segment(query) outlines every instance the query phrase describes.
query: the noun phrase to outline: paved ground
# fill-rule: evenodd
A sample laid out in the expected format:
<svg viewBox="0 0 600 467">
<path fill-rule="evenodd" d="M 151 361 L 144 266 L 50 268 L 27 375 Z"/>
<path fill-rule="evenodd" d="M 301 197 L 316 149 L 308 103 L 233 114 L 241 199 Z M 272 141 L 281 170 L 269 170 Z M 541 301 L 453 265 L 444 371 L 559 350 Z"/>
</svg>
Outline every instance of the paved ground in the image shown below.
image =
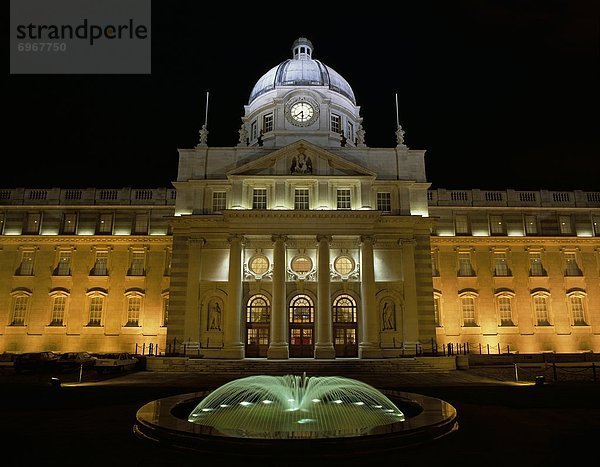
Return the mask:
<svg viewBox="0 0 600 467">
<path fill-rule="evenodd" d="M 163 448 L 136 438 L 131 432 L 137 409 L 149 401 L 165 396 L 214 388 L 229 379 L 217 375 L 169 374 L 140 371 L 116 377 L 99 377 L 92 373 L 85 373 L 81 384 L 76 374 L 61 375 L 61 388 L 52 387 L 48 375 L 0 376 L 0 445 L 3 452 L 3 466 L 59 465 L 64 466 L 202 466 L 206 465 L 233 466 L 271 466 L 330 465 L 363 466 L 367 465 L 424 466 L 555 466 L 584 461 L 588 456 L 597 459 L 585 465 L 593 465 L 600 460 L 597 444 L 600 437 L 600 383 L 592 381 L 591 372 L 561 370 L 555 383 L 551 373 L 546 375 L 546 385 L 530 384 L 542 370 L 523 368 L 519 370 L 519 382 L 515 381 L 514 368 L 473 368 L 452 372 L 390 375 L 363 380 L 377 387 L 418 393 L 441 398 L 452 404 L 458 411 L 459 429 L 446 437 L 430 443 L 393 452 L 353 458 L 330 458 L 319 463 L 308 451 L 303 458 L 291 458 L 266 452 L 259 458 L 244 457 L 244 453 L 224 453 L 214 456 Z"/>
</svg>

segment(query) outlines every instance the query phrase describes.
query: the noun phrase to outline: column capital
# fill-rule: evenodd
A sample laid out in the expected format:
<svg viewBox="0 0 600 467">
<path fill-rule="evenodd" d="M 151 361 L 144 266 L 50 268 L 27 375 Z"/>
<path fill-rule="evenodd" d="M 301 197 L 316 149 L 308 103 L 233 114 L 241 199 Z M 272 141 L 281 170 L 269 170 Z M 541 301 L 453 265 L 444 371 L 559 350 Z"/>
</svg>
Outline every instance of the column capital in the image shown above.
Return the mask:
<svg viewBox="0 0 600 467">
<path fill-rule="evenodd" d="M 330 235 L 326 235 L 320 234 L 316 236 L 316 238 L 317 242 L 326 241 L 327 243 L 331 243 L 332 241 L 332 236 Z"/>
<path fill-rule="evenodd" d="M 398 245 L 402 247 L 407 246 L 416 246 L 417 242 L 414 238 L 400 238 L 398 241 Z"/>
<path fill-rule="evenodd" d="M 271 239 L 274 243 L 278 241 L 283 241 L 283 243 L 286 243 L 288 241 L 288 237 L 285 235 L 272 235 Z"/>
<path fill-rule="evenodd" d="M 189 238 L 188 239 L 188 245 L 193 246 L 199 247 L 203 247 L 206 243 L 206 239 L 202 237 L 191 237 Z"/>
<path fill-rule="evenodd" d="M 243 235 L 233 234 L 234 235 L 230 235 L 227 239 L 228 243 L 232 243 L 237 242 L 241 244 L 244 244 L 246 239 L 245 238 Z"/>
<path fill-rule="evenodd" d="M 364 244 L 370 244 L 371 246 L 375 243 L 376 239 L 375 236 L 369 235 L 362 235 L 360 238 L 360 242 Z"/>
</svg>

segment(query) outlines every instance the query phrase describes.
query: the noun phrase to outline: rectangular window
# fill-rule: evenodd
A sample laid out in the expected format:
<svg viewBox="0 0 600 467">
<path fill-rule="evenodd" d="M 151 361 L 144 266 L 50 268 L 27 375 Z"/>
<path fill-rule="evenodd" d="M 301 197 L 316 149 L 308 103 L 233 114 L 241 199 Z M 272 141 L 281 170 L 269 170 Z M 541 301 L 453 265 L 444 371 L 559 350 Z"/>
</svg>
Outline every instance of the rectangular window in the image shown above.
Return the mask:
<svg viewBox="0 0 600 467">
<path fill-rule="evenodd" d="M 463 214 L 455 214 L 455 235 L 469 235 L 470 231 L 468 219 L 468 216 Z"/>
<path fill-rule="evenodd" d="M 224 192 L 213 192 L 212 199 L 212 211 L 215 213 L 219 213 L 227 209 L 227 193 L 223 191 Z"/>
<path fill-rule="evenodd" d="M 377 210 L 386 213 L 391 213 L 391 193 L 387 192 L 378 192 L 376 201 L 377 203 Z"/>
<path fill-rule="evenodd" d="M 52 303 L 52 310 L 51 317 L 50 326 L 62 326 L 64 322 L 65 313 L 66 305 L 66 301 L 67 297 L 60 295 L 62 296 L 55 296 Z"/>
<path fill-rule="evenodd" d="M 435 295 L 434 300 L 434 318 L 436 326 L 441 326 L 440 311 L 440 305 L 441 307 L 440 301 L 440 297 Z"/>
<path fill-rule="evenodd" d="M 513 326 L 512 314 L 511 297 L 499 297 L 498 300 L 499 314 L 500 322 L 501 326 Z"/>
<path fill-rule="evenodd" d="M 97 296 L 90 299 L 89 319 L 88 326 L 101 326 L 102 315 L 103 311 L 104 297 L 100 296 Z"/>
<path fill-rule="evenodd" d="M 531 236 L 533 236 L 538 235 L 538 231 L 537 220 L 536 216 L 532 215 L 526 215 L 524 219 L 525 225 L 525 231 L 526 235 Z"/>
<path fill-rule="evenodd" d="M 566 276 L 581 276 L 582 272 L 579 267 L 577 263 L 576 252 L 564 252 L 566 268 L 565 273 Z"/>
<path fill-rule="evenodd" d="M 351 209 L 351 189 L 337 189 L 337 210 L 346 210 Z"/>
<path fill-rule="evenodd" d="M 330 124 L 330 128 L 331 132 L 338 134 L 341 132 L 341 117 L 338 115 L 332 113 L 331 116 Z"/>
<path fill-rule="evenodd" d="M 494 276 L 510 276 L 508 265 L 506 259 L 506 253 L 502 252 L 500 253 L 496 252 L 494 255 L 495 266 L 494 267 Z"/>
<path fill-rule="evenodd" d="M 4 226 L 5 214 L 2 212 L 0 212 L 0 235 L 4 234 L 3 233 Z"/>
<path fill-rule="evenodd" d="M 494 236 L 495 235 L 505 235 L 506 233 L 504 224 L 503 219 L 501 215 L 490 215 L 489 219 L 490 225 L 490 234 Z"/>
<path fill-rule="evenodd" d="M 129 271 L 127 275 L 134 276 L 143 276 L 145 273 L 144 268 L 145 270 L 145 251 L 132 251 L 131 256 L 131 262 Z"/>
<path fill-rule="evenodd" d="M 258 328 L 258 341 L 259 345 L 268 345 L 269 343 L 269 329 L 267 328 Z"/>
<path fill-rule="evenodd" d="M 113 224 L 113 213 L 104 213 L 99 215 L 97 230 L 97 234 L 104 235 L 108 235 L 112 234 Z"/>
<path fill-rule="evenodd" d="M 67 276 L 71 275 L 71 261 L 72 251 L 60 251 L 59 253 L 58 264 L 55 270 L 55 275 L 60 276 Z"/>
<path fill-rule="evenodd" d="M 41 223 L 41 213 L 27 213 L 26 215 L 25 230 L 24 234 L 29 235 L 34 235 L 39 234 Z"/>
<path fill-rule="evenodd" d="M 432 272 L 432 276 L 436 277 L 440 277 L 439 266 L 438 251 L 432 251 L 431 254 Z"/>
<path fill-rule="evenodd" d="M 473 297 L 462 297 L 461 301 L 463 318 L 463 326 L 476 326 L 475 313 L 475 301 Z"/>
<path fill-rule="evenodd" d="M 170 276 L 171 274 L 172 255 L 172 251 L 171 248 L 167 248 L 165 252 L 165 263 L 164 276 Z"/>
<path fill-rule="evenodd" d="M 571 217 L 567 215 L 563 215 L 559 216 L 559 225 L 560 233 L 563 235 L 570 235 L 574 232 L 572 232 Z"/>
<path fill-rule="evenodd" d="M 65 213 L 63 216 L 62 230 L 62 234 L 67 235 L 73 235 L 76 233 L 77 217 L 77 213 Z"/>
<path fill-rule="evenodd" d="M 167 327 L 168 322 L 169 312 L 169 297 L 167 297 L 169 296 L 163 297 L 163 326 Z"/>
<path fill-rule="evenodd" d="M 309 189 L 305 188 L 296 188 L 294 194 L 294 209 L 299 210 L 309 210 Z"/>
<path fill-rule="evenodd" d="M 335 345 L 344 345 L 345 343 L 345 329 L 343 328 L 336 328 L 335 331 Z"/>
<path fill-rule="evenodd" d="M 594 234 L 596 236 L 600 236 L 600 215 L 592 215 L 592 222 Z"/>
<path fill-rule="evenodd" d="M 13 326 L 24 326 L 29 297 L 25 295 L 22 295 L 14 298 L 13 309 L 11 324 Z"/>
<path fill-rule="evenodd" d="M 94 266 L 92 270 L 92 275 L 97 276 L 107 276 L 108 274 L 107 263 L 108 265 L 108 251 L 96 251 L 95 261 Z"/>
<path fill-rule="evenodd" d="M 464 277 L 469 277 L 475 275 L 471 262 L 471 256 L 469 252 L 462 252 L 458 254 L 459 270 L 458 275 Z"/>
<path fill-rule="evenodd" d="M 537 252 L 530 252 L 530 276 L 546 276 L 543 266 L 541 257 L 541 253 Z"/>
<path fill-rule="evenodd" d="M 571 296 L 570 301 L 573 319 L 573 324 L 577 326 L 587 325 L 585 318 L 585 314 L 584 307 L 583 298 L 579 296 Z"/>
<path fill-rule="evenodd" d="M 139 326 L 139 322 L 141 306 L 141 297 L 136 296 L 132 297 L 129 297 L 128 301 L 127 316 L 127 321 L 126 326 L 131 326 L 135 327 Z"/>
<path fill-rule="evenodd" d="M 149 222 L 149 217 L 148 213 L 136 213 L 134 222 L 133 231 L 133 235 L 144 235 L 148 234 Z"/>
<path fill-rule="evenodd" d="M 536 320 L 536 324 L 539 326 L 549 326 L 549 317 L 547 303 L 547 298 L 544 296 L 534 296 L 534 308 Z"/>
<path fill-rule="evenodd" d="M 263 209 L 261 210 L 267 209 L 267 189 L 263 188 L 254 188 L 253 191 L 252 205 L 252 209 Z"/>
<path fill-rule="evenodd" d="M 269 113 L 263 116 L 263 129 L 264 133 L 267 133 L 273 131 L 273 113 Z"/>
<path fill-rule="evenodd" d="M 257 126 L 257 122 L 255 121 L 254 120 L 251 124 L 251 140 L 255 140 L 258 136 Z"/>
<path fill-rule="evenodd" d="M 17 275 L 25 276 L 29 276 L 33 275 L 34 265 L 35 251 L 23 251 L 22 256 L 21 263 L 17 271 Z"/>
<path fill-rule="evenodd" d="M 347 124 L 347 140 L 353 143 L 355 142 L 354 127 L 352 122 L 348 121 Z"/>
</svg>

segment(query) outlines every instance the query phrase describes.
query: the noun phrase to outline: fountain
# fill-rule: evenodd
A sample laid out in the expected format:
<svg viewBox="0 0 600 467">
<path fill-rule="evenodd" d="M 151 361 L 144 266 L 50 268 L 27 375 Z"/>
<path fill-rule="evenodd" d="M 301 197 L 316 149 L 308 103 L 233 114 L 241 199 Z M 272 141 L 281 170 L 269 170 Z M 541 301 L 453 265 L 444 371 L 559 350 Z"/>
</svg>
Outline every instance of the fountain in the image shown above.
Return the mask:
<svg viewBox="0 0 600 467">
<path fill-rule="evenodd" d="M 351 378 L 333 376 L 311 377 L 291 375 L 279 376 L 255 375 L 231 381 L 214 390 L 168 397 L 150 402 L 138 410 L 133 432 L 140 438 L 183 449 L 207 452 L 236 453 L 243 455 L 262 454 L 266 447 L 288 453 L 311 453 L 321 456 L 335 452 L 335 456 L 364 454 L 376 450 L 394 450 L 440 438 L 457 429 L 456 410 L 448 402 L 418 394 L 395 391 L 381 391 L 363 382 Z"/>
</svg>

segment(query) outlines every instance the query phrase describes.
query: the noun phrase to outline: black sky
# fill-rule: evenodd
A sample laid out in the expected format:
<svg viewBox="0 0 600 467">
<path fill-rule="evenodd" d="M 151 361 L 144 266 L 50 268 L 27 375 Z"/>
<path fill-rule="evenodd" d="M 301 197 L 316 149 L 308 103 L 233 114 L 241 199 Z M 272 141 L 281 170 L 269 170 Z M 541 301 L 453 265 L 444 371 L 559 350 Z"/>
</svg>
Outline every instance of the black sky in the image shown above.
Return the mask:
<svg viewBox="0 0 600 467">
<path fill-rule="evenodd" d="M 433 188 L 600 190 L 599 59 L 599 8 L 594 1 L 431 1 L 397 2 L 397 7 L 374 10 L 323 3 L 297 3 L 287 13 L 276 4 L 247 4 L 247 8 L 228 3 L 207 13 L 201 1 L 154 1 L 152 5 L 152 75 L 10 75 L 4 89 L 9 119 L 5 125 L 6 157 L 14 168 L 1 171 L 0 188 L 27 187 L 170 187 L 177 174 L 177 148 L 193 147 L 204 118 L 206 94 L 209 90 L 209 146 L 236 146 L 241 116 L 253 85 L 267 70 L 291 56 L 291 43 L 299 36 L 306 36 L 314 43 L 314 56 L 339 72 L 352 85 L 364 122 L 369 147 L 395 147 L 395 92 L 399 95 L 400 118 L 409 148 L 426 150 L 426 172 Z"/>
</svg>

